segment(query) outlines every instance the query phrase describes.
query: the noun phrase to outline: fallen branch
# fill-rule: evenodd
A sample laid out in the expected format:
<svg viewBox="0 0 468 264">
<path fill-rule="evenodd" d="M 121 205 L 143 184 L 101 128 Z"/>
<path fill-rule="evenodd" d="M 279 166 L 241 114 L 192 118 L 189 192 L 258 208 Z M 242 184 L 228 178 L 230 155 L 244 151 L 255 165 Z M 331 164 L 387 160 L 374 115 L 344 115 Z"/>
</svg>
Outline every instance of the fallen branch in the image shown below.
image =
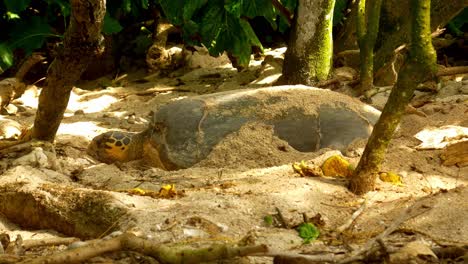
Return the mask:
<svg viewBox="0 0 468 264">
<path fill-rule="evenodd" d="M 168 87 L 164 88 L 151 88 L 144 91 L 141 91 L 130 94 L 128 95 L 136 94 L 134 95 L 142 96 L 151 95 L 155 93 L 159 93 L 172 91 L 185 92 L 190 92 L 190 90 L 178 88 L 176 87 Z"/>
<path fill-rule="evenodd" d="M 335 254 L 331 253 L 324 254 L 318 255 L 309 255 L 293 253 L 268 253 L 270 254 L 260 255 L 263 256 L 269 256 L 274 257 L 274 263 L 277 264 L 293 264 L 298 263 L 296 264 L 302 263 L 300 264 L 307 263 L 335 263 L 339 259 Z"/>
<path fill-rule="evenodd" d="M 73 243 L 74 242 L 79 241 L 79 239 L 74 237 L 66 237 L 64 238 L 60 237 L 56 237 L 58 238 L 40 239 L 34 239 L 24 240 L 23 242 L 23 246 L 25 250 L 36 247 L 49 246 L 68 245 Z"/>
<path fill-rule="evenodd" d="M 441 77 L 441 76 L 445 76 L 461 74 L 467 74 L 468 72 L 468 66 L 459 66 L 455 67 L 451 67 L 440 69 L 437 71 L 436 76 Z"/>
<path fill-rule="evenodd" d="M 228 259 L 240 256 L 245 256 L 268 251 L 267 247 L 263 245 L 239 247 L 226 245 L 214 245 L 208 248 L 192 249 L 183 249 L 176 247 L 172 247 L 146 239 L 138 237 L 130 233 L 125 233 L 114 238 L 95 240 L 91 243 L 88 243 L 81 247 L 74 248 L 48 256 L 25 260 L 18 263 L 23 264 L 41 264 L 46 263 L 50 264 L 59 263 L 74 263 L 81 262 L 108 252 L 127 250 L 135 251 L 153 257 L 161 263 L 197 263 L 218 260 Z"/>
<path fill-rule="evenodd" d="M 15 152 L 18 152 L 31 149 L 34 147 L 44 147 L 48 148 L 52 146 L 53 145 L 49 142 L 37 141 L 28 141 L 26 142 L 19 140 L 15 141 L 6 141 L 0 142 L 0 157 L 1 157 L 7 154 Z"/>
</svg>

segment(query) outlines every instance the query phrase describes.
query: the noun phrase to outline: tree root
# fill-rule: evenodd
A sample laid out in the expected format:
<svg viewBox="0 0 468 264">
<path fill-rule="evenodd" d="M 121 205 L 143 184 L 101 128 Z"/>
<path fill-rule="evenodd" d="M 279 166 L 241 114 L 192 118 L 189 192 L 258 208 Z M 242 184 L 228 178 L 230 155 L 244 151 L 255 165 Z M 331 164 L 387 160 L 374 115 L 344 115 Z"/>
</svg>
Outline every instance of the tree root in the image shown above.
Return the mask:
<svg viewBox="0 0 468 264">
<path fill-rule="evenodd" d="M 44 180 L 39 177 L 30 175 L 31 173 L 21 171 L 17 171 L 13 173 L 20 173 L 24 175 L 20 182 L 15 178 L 8 182 L 0 185 L 0 212 L 10 220 L 24 227 L 38 229 L 53 229 L 67 235 L 83 238 L 89 238 L 98 237 L 104 233 L 127 213 L 127 209 L 115 201 L 115 197 L 109 192 L 75 188 L 63 185 L 48 183 L 44 183 Z M 28 170 L 27 167 L 17 167 L 17 170 Z M 118 228 L 117 224 L 114 228 Z"/>
<path fill-rule="evenodd" d="M 224 244 L 214 245 L 206 248 L 194 249 L 188 249 L 175 246 L 170 246 L 154 242 L 148 239 L 138 237 L 131 233 L 124 233 L 116 237 L 108 239 L 102 239 L 90 241 L 79 247 L 72 247 L 65 251 L 59 252 L 55 254 L 36 258 L 27 258 L 22 261 L 15 263 L 26 264 L 41 264 L 46 263 L 50 264 L 59 263 L 78 263 L 103 254 L 116 251 L 122 251 L 126 250 L 135 251 L 153 257 L 161 263 L 197 263 L 231 258 L 250 255 L 258 253 L 263 253 L 268 250 L 265 245 L 238 247 Z M 14 257 L 9 257 L 17 261 Z M 13 262 L 4 262 L 8 264 Z"/>
</svg>

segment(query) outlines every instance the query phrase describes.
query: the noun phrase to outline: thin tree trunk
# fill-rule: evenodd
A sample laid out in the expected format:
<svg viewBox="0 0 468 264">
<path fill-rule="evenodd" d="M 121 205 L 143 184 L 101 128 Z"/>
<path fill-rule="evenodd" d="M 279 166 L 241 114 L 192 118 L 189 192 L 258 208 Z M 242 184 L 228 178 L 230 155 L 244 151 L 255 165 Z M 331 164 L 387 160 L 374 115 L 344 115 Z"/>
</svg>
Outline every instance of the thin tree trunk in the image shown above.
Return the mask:
<svg viewBox="0 0 468 264">
<path fill-rule="evenodd" d="M 409 1 L 392 0 L 382 1 L 380 24 L 374 55 L 374 68 L 376 72 L 387 63 L 391 62 L 394 55 L 394 50 L 401 45 L 409 42 L 410 36 L 410 23 L 411 16 L 409 12 Z M 466 7 L 466 0 L 456 0 L 452 1 L 440 0 L 433 0 L 431 3 L 431 30 L 434 31 L 439 27 L 445 26 L 449 21 Z M 357 49 L 356 18 L 357 20 L 357 3 L 352 6 L 352 10 L 346 24 L 335 43 L 335 54 L 347 50 L 352 50 Z M 378 85 L 390 85 L 387 83 L 381 83 Z M 378 84 L 376 79 L 374 83 Z"/>
<path fill-rule="evenodd" d="M 104 18 L 106 2 L 105 0 L 71 0 L 71 10 L 70 25 L 65 34 L 63 48 L 52 63 L 48 71 L 46 84 L 41 93 L 39 99 L 39 104 L 32 133 L 32 137 L 40 140 L 53 141 L 66 109 L 72 88 L 74 83 L 78 80 L 85 69 L 94 56 L 102 51 L 101 46 L 101 41 L 102 37 L 100 33 Z"/>
<path fill-rule="evenodd" d="M 358 40 L 360 51 L 360 88 L 359 93 L 362 94 L 366 91 L 373 88 L 374 47 L 376 41 L 379 27 L 380 11 L 382 0 L 378 0 L 367 2 L 368 9 L 366 6 L 366 0 L 360 0 L 358 6 L 358 13 L 357 26 Z"/>
<path fill-rule="evenodd" d="M 331 70 L 333 46 L 332 37 L 333 12 L 335 0 L 299 0 L 298 6 L 296 10 L 293 22 L 293 28 L 285 57 L 282 76 L 277 84 L 304 84 L 311 85 L 321 80 L 326 80 Z"/>
<path fill-rule="evenodd" d="M 412 25 L 411 40 L 407 62 L 403 66 L 400 71 L 397 82 L 391 93 L 389 98 L 367 144 L 362 157 L 350 182 L 350 190 L 357 194 L 363 194 L 374 189 L 375 185 L 376 176 L 379 171 L 384 158 L 387 147 L 402 116 L 405 108 L 409 102 L 418 84 L 435 75 L 436 71 L 436 54 L 431 42 L 430 13 L 430 0 L 411 0 L 411 21 Z"/>
</svg>

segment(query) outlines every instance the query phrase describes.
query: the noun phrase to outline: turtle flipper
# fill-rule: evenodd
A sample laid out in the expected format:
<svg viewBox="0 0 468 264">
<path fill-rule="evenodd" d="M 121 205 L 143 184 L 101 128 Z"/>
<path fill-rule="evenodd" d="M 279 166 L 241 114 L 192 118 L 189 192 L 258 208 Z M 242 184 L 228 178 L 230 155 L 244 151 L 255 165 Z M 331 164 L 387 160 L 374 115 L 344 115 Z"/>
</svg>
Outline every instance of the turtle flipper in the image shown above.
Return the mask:
<svg viewBox="0 0 468 264">
<path fill-rule="evenodd" d="M 98 160 L 107 163 L 112 163 L 117 161 L 124 162 L 141 158 L 142 154 L 142 149 L 138 150 L 138 146 L 139 140 L 137 140 L 136 133 L 129 133 L 117 131 L 110 131 L 97 136 L 94 138 L 88 147 L 87 153 Z"/>
</svg>

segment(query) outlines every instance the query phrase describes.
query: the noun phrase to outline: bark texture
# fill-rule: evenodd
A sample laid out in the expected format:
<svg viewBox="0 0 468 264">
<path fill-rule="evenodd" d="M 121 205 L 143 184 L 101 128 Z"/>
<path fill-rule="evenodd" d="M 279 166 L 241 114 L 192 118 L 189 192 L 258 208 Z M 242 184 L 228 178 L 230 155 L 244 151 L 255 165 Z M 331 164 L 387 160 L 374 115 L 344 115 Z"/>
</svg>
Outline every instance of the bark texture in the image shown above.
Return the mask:
<svg viewBox="0 0 468 264">
<path fill-rule="evenodd" d="M 373 88 L 374 50 L 374 46 L 376 41 L 379 28 L 380 11 L 382 2 L 382 0 L 378 0 L 367 2 L 368 7 L 366 12 L 366 0 L 359 0 L 358 17 L 357 24 L 358 39 L 360 51 L 360 92 L 362 95 L 364 92 Z"/>
<path fill-rule="evenodd" d="M 67 235 L 86 239 L 98 237 L 105 233 L 114 231 L 113 227 L 118 228 L 115 224 L 121 217 L 127 213 L 127 208 L 121 206 L 114 196 L 109 192 L 84 189 L 76 189 L 62 185 L 47 183 L 36 184 L 31 182 L 27 183 L 10 181 L 10 182 L 0 184 L 0 213 L 6 217 L 11 221 L 18 224 L 23 227 L 34 229 L 53 229 Z M 39 178 L 34 179 L 38 182 L 43 181 Z"/>
<path fill-rule="evenodd" d="M 53 141 L 67 106 L 73 85 L 79 78 L 88 65 L 92 58 L 103 51 L 101 48 L 101 28 L 104 20 L 106 0 L 71 0 L 71 5 L 72 13 L 70 19 L 70 25 L 65 34 L 63 48 L 50 66 L 47 76 L 46 84 L 41 93 L 39 99 L 39 104 L 32 132 L 32 137 L 42 140 Z"/>
<path fill-rule="evenodd" d="M 410 1 L 389 0 L 383 1 L 381 11 L 380 27 L 375 49 L 374 63 L 374 67 L 376 71 L 387 63 L 391 61 L 394 55 L 394 50 L 401 45 L 410 41 L 410 34 L 411 16 L 409 12 Z M 456 0 L 452 1 L 438 0 L 433 0 L 431 3 L 431 31 L 435 31 L 439 27 L 445 26 L 449 21 L 466 7 L 466 0 Z M 357 5 L 355 3 L 343 31 L 339 34 L 338 38 L 335 42 L 335 54 L 346 50 L 357 49 L 356 21 L 357 17 Z"/>
<path fill-rule="evenodd" d="M 333 12 L 335 1 L 321 0 L 299 0 L 298 6 L 296 10 L 293 22 L 293 27 L 284 61 L 283 74 L 277 84 L 303 84 L 312 85 L 318 81 L 327 79 L 331 69 L 333 47 L 332 34 Z"/>
<path fill-rule="evenodd" d="M 411 40 L 407 62 L 403 66 L 400 71 L 397 82 L 391 93 L 387 103 L 384 108 L 380 118 L 374 128 L 355 172 L 350 181 L 350 190 L 357 194 L 363 194 L 374 189 L 376 176 L 379 171 L 384 158 L 387 147 L 402 116 L 405 108 L 409 102 L 417 85 L 422 82 L 435 75 L 436 69 L 436 54 L 431 42 L 430 13 L 430 0 L 411 0 L 411 21 L 412 25 Z"/>
</svg>

